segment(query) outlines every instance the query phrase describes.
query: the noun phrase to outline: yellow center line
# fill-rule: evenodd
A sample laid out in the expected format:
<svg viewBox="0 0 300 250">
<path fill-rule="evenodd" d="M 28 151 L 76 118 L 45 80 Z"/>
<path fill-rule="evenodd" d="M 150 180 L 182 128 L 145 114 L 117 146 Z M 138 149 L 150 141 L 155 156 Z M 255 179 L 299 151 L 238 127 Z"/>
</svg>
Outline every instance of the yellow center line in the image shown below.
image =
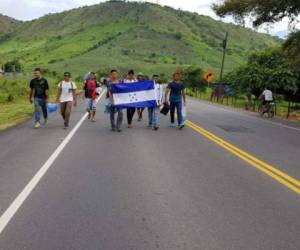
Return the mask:
<svg viewBox="0 0 300 250">
<path fill-rule="evenodd" d="M 252 155 L 238 148 L 232 144 L 224 140 L 205 129 L 199 126 L 188 120 L 185 123 L 186 125 L 205 137 L 214 142 L 220 146 L 233 154 L 246 162 L 252 166 L 266 174 L 285 186 L 297 193 L 300 194 L 300 181 L 294 178 L 274 167 L 258 159 Z"/>
</svg>

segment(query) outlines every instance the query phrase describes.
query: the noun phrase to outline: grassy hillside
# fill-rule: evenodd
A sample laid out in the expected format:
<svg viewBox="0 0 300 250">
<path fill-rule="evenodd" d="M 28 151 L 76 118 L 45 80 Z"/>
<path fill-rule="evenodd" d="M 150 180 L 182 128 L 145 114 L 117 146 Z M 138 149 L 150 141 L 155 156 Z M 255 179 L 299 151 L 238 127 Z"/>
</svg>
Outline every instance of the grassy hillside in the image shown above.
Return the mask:
<svg viewBox="0 0 300 250">
<path fill-rule="evenodd" d="M 205 69 L 211 69 L 218 73 L 222 54 L 221 41 L 227 30 L 229 34 L 228 55 L 226 63 L 226 70 L 230 70 L 244 62 L 247 54 L 254 50 L 276 45 L 278 41 L 268 35 L 262 34 L 234 25 L 216 21 L 209 17 L 199 15 L 153 4 L 116 1 L 111 1 L 92 6 L 84 7 L 56 14 L 48 15 L 33 21 L 19 23 L 13 31 L 0 36 L 0 63 L 16 58 L 22 61 L 26 70 L 30 71 L 32 67 L 39 66 L 54 70 L 60 73 L 67 69 L 76 74 L 82 74 L 89 70 L 95 70 L 117 67 L 124 71 L 131 68 L 150 74 L 154 72 L 169 74 L 176 67 L 184 67 L 195 63 Z"/>
<path fill-rule="evenodd" d="M 7 16 L 1 15 L 0 13 L 0 35 L 2 35 L 13 30 L 13 27 L 14 29 L 19 22 L 20 24 L 20 22 L 14 19 Z"/>
</svg>

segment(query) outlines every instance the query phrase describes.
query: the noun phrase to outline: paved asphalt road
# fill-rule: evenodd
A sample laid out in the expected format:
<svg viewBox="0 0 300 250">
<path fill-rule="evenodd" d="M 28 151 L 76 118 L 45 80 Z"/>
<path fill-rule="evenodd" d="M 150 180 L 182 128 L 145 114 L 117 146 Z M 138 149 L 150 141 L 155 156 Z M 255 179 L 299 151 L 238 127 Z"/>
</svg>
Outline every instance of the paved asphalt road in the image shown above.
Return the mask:
<svg viewBox="0 0 300 250">
<path fill-rule="evenodd" d="M 184 249 L 188 250 L 227 249 L 300 250 L 300 195 L 250 165 L 188 127 L 182 131 L 168 128 L 168 118 L 162 117 L 161 128 L 157 133 L 146 127 L 146 110 L 143 122 L 135 122 L 133 130 L 125 128 L 121 134 L 110 132 L 108 116 L 103 113 L 103 105 L 99 104 L 98 118 L 96 123 L 84 122 L 0 235 L 0 250 L 67 250 L 80 249 L 119 250 Z M 188 113 L 190 120 L 229 142 L 297 179 L 300 180 L 300 129 L 284 122 L 264 120 L 253 115 L 189 99 Z M 31 121 L 0 134 L 0 217 L 71 130 L 64 131 L 59 115 L 52 115 L 48 125 L 38 130 L 33 130 Z M 76 124 L 84 114 L 82 105 L 72 113 L 72 125 Z"/>
</svg>

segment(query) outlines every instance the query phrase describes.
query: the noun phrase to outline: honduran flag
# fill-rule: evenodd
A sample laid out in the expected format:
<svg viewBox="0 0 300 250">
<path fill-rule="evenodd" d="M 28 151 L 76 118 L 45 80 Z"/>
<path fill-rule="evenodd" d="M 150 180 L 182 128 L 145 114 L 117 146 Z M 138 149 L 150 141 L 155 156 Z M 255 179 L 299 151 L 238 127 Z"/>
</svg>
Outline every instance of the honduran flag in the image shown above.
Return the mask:
<svg viewBox="0 0 300 250">
<path fill-rule="evenodd" d="M 121 109 L 134 107 L 137 108 L 152 108 L 157 106 L 156 96 L 155 91 L 155 85 L 153 80 L 148 80 L 141 82 L 126 83 L 112 84 L 111 87 L 111 91 L 113 95 L 114 102 L 117 107 Z"/>
</svg>

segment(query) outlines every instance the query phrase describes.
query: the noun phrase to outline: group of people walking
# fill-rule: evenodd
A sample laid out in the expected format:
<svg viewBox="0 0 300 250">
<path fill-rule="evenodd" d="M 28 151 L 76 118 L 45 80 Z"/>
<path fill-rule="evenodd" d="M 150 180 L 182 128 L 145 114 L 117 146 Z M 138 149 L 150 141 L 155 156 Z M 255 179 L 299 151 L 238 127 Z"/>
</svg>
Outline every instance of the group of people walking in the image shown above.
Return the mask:
<svg viewBox="0 0 300 250">
<path fill-rule="evenodd" d="M 167 107 L 170 111 L 170 127 L 182 129 L 184 126 L 184 122 L 182 112 L 183 106 L 186 106 L 186 99 L 184 83 L 181 80 L 180 73 L 177 69 L 173 74 L 173 79 L 166 87 L 161 83 L 159 75 L 155 74 L 152 77 L 155 87 L 155 94 L 157 103 L 156 107 L 148 108 L 148 125 L 156 131 L 159 129 L 159 119 L 161 107 Z M 110 117 L 111 131 L 122 132 L 123 110 L 118 108 L 115 104 L 112 89 L 113 84 L 125 83 L 126 84 L 133 84 L 137 82 L 143 82 L 145 79 L 144 74 L 140 72 L 135 78 L 134 70 L 129 70 L 125 79 L 120 79 L 117 70 L 112 69 L 108 78 L 102 84 L 107 86 L 106 100 L 110 105 L 108 112 Z M 35 123 L 34 128 L 39 128 L 41 125 L 41 114 L 43 114 L 44 122 L 46 125 L 48 117 L 47 104 L 49 96 L 49 85 L 47 79 L 43 78 L 39 67 L 34 70 L 34 78 L 30 83 L 30 103 L 34 103 L 35 115 Z M 77 86 L 72 80 L 70 72 L 65 72 L 62 81 L 58 83 L 56 101 L 60 106 L 60 110 L 63 120 L 65 129 L 69 128 L 69 124 L 72 107 L 77 105 Z M 91 122 L 95 122 L 97 101 L 97 98 L 102 90 L 101 86 L 97 81 L 97 77 L 94 72 L 90 72 L 88 79 L 85 79 L 83 90 L 86 103 L 86 109 L 88 113 L 88 118 Z M 132 107 L 126 109 L 128 128 L 132 128 L 134 115 L 137 114 L 137 121 L 140 122 L 143 118 L 144 108 L 136 108 Z M 177 126 L 175 123 L 175 110 L 177 113 Z"/>
</svg>

